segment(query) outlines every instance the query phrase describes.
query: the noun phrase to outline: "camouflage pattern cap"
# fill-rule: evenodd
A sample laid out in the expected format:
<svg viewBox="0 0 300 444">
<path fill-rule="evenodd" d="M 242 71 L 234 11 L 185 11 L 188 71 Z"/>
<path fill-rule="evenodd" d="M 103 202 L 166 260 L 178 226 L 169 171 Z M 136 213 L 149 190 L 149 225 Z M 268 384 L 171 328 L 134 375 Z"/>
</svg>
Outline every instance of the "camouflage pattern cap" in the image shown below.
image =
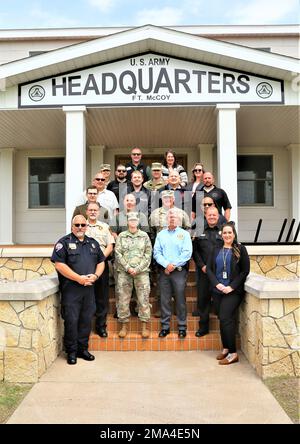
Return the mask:
<svg viewBox="0 0 300 444">
<path fill-rule="evenodd" d="M 127 221 L 134 220 L 140 221 L 139 220 L 139 214 L 136 212 L 129 212 L 127 215 Z"/>
<path fill-rule="evenodd" d="M 162 164 L 157 162 L 153 163 L 152 162 L 151 169 L 152 170 L 162 170 Z"/>
<path fill-rule="evenodd" d="M 101 164 L 99 169 L 101 170 L 99 171 L 107 170 L 111 171 L 111 167 L 110 164 Z"/>
<path fill-rule="evenodd" d="M 165 190 L 161 192 L 161 196 L 162 198 L 167 197 L 174 197 L 174 191 L 172 190 Z"/>
</svg>

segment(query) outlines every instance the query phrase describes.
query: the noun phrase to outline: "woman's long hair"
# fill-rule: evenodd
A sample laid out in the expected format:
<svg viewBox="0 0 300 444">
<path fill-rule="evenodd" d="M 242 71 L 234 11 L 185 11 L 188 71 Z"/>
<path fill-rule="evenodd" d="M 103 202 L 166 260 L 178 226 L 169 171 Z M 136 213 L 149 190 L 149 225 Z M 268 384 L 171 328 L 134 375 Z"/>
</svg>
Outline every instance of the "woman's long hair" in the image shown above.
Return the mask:
<svg viewBox="0 0 300 444">
<path fill-rule="evenodd" d="M 201 165 L 203 174 L 205 173 L 203 163 L 199 162 L 196 162 L 193 167 L 192 170 L 192 176 L 191 181 L 194 182 L 195 182 L 196 178 L 194 171 L 194 169 L 195 169 L 197 165 Z"/>
<path fill-rule="evenodd" d="M 240 250 L 240 245 L 237 240 L 237 233 L 235 227 L 235 223 L 232 221 L 230 221 L 222 225 L 222 234 L 225 227 L 231 227 L 232 230 L 234 235 L 234 238 L 232 246 L 232 251 L 238 263 L 241 255 Z"/>
<path fill-rule="evenodd" d="M 178 165 L 176 155 L 172 150 L 167 150 L 164 155 L 164 158 L 163 165 L 168 168 L 167 160 L 167 156 L 170 152 L 174 157 L 174 165 L 173 163 L 172 168 L 176 168 Z"/>
</svg>

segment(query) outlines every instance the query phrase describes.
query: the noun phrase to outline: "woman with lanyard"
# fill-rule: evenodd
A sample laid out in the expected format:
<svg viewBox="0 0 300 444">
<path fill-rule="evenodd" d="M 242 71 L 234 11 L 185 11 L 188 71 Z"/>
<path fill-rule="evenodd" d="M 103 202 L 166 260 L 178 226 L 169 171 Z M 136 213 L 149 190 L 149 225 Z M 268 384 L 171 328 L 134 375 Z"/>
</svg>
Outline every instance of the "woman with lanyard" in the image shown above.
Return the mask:
<svg viewBox="0 0 300 444">
<path fill-rule="evenodd" d="M 220 365 L 226 365 L 238 362 L 239 359 L 236 350 L 236 319 L 238 308 L 243 299 L 244 293 L 244 284 L 247 276 L 250 270 L 250 263 L 248 254 L 246 248 L 237 242 L 237 235 L 233 221 L 223 225 L 221 233 L 223 241 L 223 246 L 215 248 L 209 258 L 207 264 L 206 272 L 212 286 L 212 294 L 214 306 L 220 322 L 220 328 L 223 351 L 216 357 Z"/>
</svg>

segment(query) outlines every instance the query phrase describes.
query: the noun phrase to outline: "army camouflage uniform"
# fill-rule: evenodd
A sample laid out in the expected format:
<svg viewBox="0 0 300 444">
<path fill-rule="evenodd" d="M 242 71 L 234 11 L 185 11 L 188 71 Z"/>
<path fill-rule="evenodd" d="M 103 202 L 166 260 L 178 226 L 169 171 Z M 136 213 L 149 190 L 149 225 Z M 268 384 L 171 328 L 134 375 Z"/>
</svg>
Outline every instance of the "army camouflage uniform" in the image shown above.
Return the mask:
<svg viewBox="0 0 300 444">
<path fill-rule="evenodd" d="M 120 234 L 116 241 L 115 253 L 117 281 L 116 283 L 117 309 L 119 322 L 124 323 L 129 322 L 130 315 L 130 311 L 129 307 L 133 286 L 135 287 L 138 300 L 139 311 L 138 316 L 142 322 L 148 322 L 150 319 L 150 311 L 149 296 L 150 292 L 149 269 L 151 260 L 152 248 L 150 240 L 147 234 L 139 229 L 134 234 L 127 230 Z M 135 269 L 138 274 L 132 277 L 128 272 L 129 267 Z"/>
<path fill-rule="evenodd" d="M 151 191 L 155 191 L 160 190 L 165 187 L 166 183 L 163 179 L 161 179 L 157 182 L 156 183 L 151 179 L 143 184 L 143 186 L 147 189 Z"/>
<path fill-rule="evenodd" d="M 162 207 L 154 210 L 151 214 L 149 220 L 151 238 L 154 242 L 156 236 L 162 229 L 167 228 L 168 224 L 167 219 L 167 215 L 169 208 Z M 191 226 L 190 220 L 188 214 L 184 210 L 174 207 L 178 213 L 180 220 L 179 226 L 186 230 L 190 230 Z"/>
</svg>

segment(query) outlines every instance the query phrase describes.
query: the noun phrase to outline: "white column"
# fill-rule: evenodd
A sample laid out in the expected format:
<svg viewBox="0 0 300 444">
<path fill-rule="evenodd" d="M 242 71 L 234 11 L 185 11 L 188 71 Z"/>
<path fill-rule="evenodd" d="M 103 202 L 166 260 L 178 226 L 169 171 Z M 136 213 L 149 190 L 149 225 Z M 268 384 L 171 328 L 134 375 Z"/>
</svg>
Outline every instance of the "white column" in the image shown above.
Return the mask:
<svg viewBox="0 0 300 444">
<path fill-rule="evenodd" d="M 292 201 L 291 216 L 296 220 L 294 228 L 296 228 L 300 220 L 300 144 L 291 144 L 286 147 L 290 153 L 290 167 L 291 175 L 292 197 Z"/>
<path fill-rule="evenodd" d="M 105 146 L 103 145 L 99 145 L 97 146 L 90 146 L 89 148 L 91 152 L 91 180 L 93 179 L 95 175 L 99 170 L 100 165 L 104 163 L 104 154 Z"/>
<path fill-rule="evenodd" d="M 14 219 L 13 192 L 13 186 L 14 182 L 13 177 L 14 153 L 15 151 L 12 147 L 7 149 L 1 149 L 0 152 L 0 244 L 7 245 L 13 244 L 14 228 Z"/>
<path fill-rule="evenodd" d="M 237 180 L 237 146 L 236 123 L 236 111 L 240 108 L 240 104 L 217 104 L 216 108 L 218 113 L 217 122 L 217 144 L 218 176 L 218 186 L 226 191 L 232 206 L 230 219 L 235 221 L 237 228 L 238 218 Z"/>
<path fill-rule="evenodd" d="M 62 108 L 66 115 L 66 185 L 65 196 L 66 218 L 66 233 L 70 232 L 72 214 L 79 201 L 86 186 L 86 124 L 85 120 L 86 106 L 66 106 Z"/>
<path fill-rule="evenodd" d="M 213 152 L 214 144 L 198 144 L 199 154 L 199 160 L 204 166 L 204 170 L 206 171 L 213 172 Z"/>
</svg>

